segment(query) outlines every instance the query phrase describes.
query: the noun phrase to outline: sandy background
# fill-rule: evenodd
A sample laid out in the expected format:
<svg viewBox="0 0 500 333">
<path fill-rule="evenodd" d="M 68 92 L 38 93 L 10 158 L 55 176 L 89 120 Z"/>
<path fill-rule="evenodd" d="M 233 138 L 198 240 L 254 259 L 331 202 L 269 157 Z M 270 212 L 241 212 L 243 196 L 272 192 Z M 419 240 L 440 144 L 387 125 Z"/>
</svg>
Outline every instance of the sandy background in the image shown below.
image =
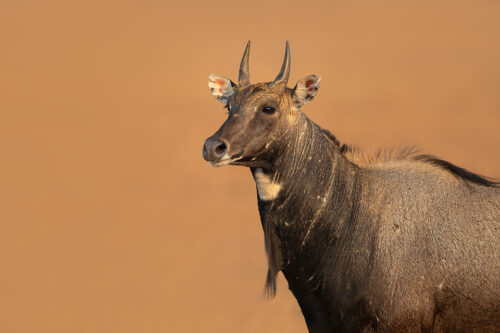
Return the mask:
<svg viewBox="0 0 500 333">
<path fill-rule="evenodd" d="M 305 325 L 296 303 L 281 277 L 277 298 L 268 302 L 263 295 L 266 261 L 253 181 L 247 169 L 234 167 L 212 169 L 201 157 L 202 142 L 226 119 L 222 106 L 209 93 L 206 76 L 212 72 L 235 79 L 246 41 L 252 38 L 251 75 L 254 82 L 272 80 L 281 66 L 285 40 L 291 40 L 292 68 L 290 86 L 305 75 L 322 75 L 321 90 L 313 103 L 302 108 L 310 117 L 337 135 L 343 141 L 369 148 L 416 143 L 423 152 L 432 153 L 478 173 L 500 178 L 500 3 L 496 1 L 328 1 L 215 1 L 60 2 L 3 0 L 0 4 L 0 332 L 305 332 Z"/>
</svg>

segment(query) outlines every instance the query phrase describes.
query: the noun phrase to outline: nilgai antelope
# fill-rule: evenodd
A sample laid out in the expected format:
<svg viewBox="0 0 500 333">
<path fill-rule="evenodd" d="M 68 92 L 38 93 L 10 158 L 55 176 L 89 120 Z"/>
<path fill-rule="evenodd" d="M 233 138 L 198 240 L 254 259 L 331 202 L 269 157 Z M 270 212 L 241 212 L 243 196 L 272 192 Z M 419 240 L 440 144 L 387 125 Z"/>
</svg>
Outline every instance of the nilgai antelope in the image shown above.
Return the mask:
<svg viewBox="0 0 500 333">
<path fill-rule="evenodd" d="M 243 55 L 237 85 L 227 78 L 209 75 L 209 87 L 213 95 L 228 108 L 228 117 L 217 132 L 205 141 L 202 156 L 214 166 L 237 165 L 249 167 L 255 181 L 268 261 L 266 289 L 271 296 L 275 294 L 277 272 L 282 271 L 301 309 L 310 332 L 500 332 L 500 188 L 498 183 L 435 157 L 404 152 L 396 156 L 365 161 L 357 150 L 341 144 L 333 135 L 310 120 L 299 108 L 314 98 L 318 91 L 320 78 L 314 74 L 300 79 L 292 90 L 287 87 L 290 71 L 290 53 L 287 41 L 283 67 L 273 82 L 251 84 L 249 72 L 250 41 Z"/>
</svg>

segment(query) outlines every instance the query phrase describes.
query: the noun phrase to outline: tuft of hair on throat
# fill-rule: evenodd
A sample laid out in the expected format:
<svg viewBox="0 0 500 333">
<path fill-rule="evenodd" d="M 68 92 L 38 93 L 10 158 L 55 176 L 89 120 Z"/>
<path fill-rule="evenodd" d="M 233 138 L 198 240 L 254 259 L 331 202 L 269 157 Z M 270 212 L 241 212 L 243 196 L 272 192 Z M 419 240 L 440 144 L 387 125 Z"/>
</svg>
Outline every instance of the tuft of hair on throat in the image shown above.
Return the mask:
<svg viewBox="0 0 500 333">
<path fill-rule="evenodd" d="M 269 299 L 274 298 L 276 294 L 277 288 L 276 278 L 281 268 L 282 258 L 282 254 L 280 248 L 280 240 L 276 235 L 274 231 L 274 227 L 270 221 L 266 221 L 264 224 L 265 246 L 266 253 L 268 261 L 268 271 L 267 273 L 264 291 L 265 296 Z"/>
<path fill-rule="evenodd" d="M 272 273 L 270 269 L 268 269 L 264 291 L 264 294 L 267 299 L 272 299 L 276 296 L 277 288 L 276 277 L 277 279 L 277 273 Z"/>
</svg>

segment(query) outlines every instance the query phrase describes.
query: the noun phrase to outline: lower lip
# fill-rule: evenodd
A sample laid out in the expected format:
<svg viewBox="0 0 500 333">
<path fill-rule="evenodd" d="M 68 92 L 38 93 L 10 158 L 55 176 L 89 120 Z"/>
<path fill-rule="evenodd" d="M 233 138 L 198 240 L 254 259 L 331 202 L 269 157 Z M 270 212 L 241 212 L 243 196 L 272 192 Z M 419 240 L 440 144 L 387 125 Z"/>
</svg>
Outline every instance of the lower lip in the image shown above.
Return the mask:
<svg viewBox="0 0 500 333">
<path fill-rule="evenodd" d="M 233 157 L 232 158 L 216 162 L 210 162 L 213 167 L 219 167 L 223 166 L 228 165 L 239 160 L 241 155 L 237 155 Z"/>
</svg>

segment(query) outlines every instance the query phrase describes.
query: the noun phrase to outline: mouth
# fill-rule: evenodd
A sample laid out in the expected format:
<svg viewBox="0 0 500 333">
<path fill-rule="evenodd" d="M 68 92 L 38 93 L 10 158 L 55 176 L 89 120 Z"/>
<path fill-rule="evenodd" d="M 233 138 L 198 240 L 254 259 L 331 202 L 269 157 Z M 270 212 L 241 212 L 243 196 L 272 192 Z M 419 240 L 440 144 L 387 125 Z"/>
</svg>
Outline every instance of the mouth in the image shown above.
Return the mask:
<svg viewBox="0 0 500 333">
<path fill-rule="evenodd" d="M 230 156 L 226 154 L 218 161 L 212 161 L 210 162 L 213 167 L 220 167 L 224 166 L 229 165 L 241 159 L 242 158 L 241 155 L 236 155 L 232 157 L 228 157 Z"/>
</svg>

